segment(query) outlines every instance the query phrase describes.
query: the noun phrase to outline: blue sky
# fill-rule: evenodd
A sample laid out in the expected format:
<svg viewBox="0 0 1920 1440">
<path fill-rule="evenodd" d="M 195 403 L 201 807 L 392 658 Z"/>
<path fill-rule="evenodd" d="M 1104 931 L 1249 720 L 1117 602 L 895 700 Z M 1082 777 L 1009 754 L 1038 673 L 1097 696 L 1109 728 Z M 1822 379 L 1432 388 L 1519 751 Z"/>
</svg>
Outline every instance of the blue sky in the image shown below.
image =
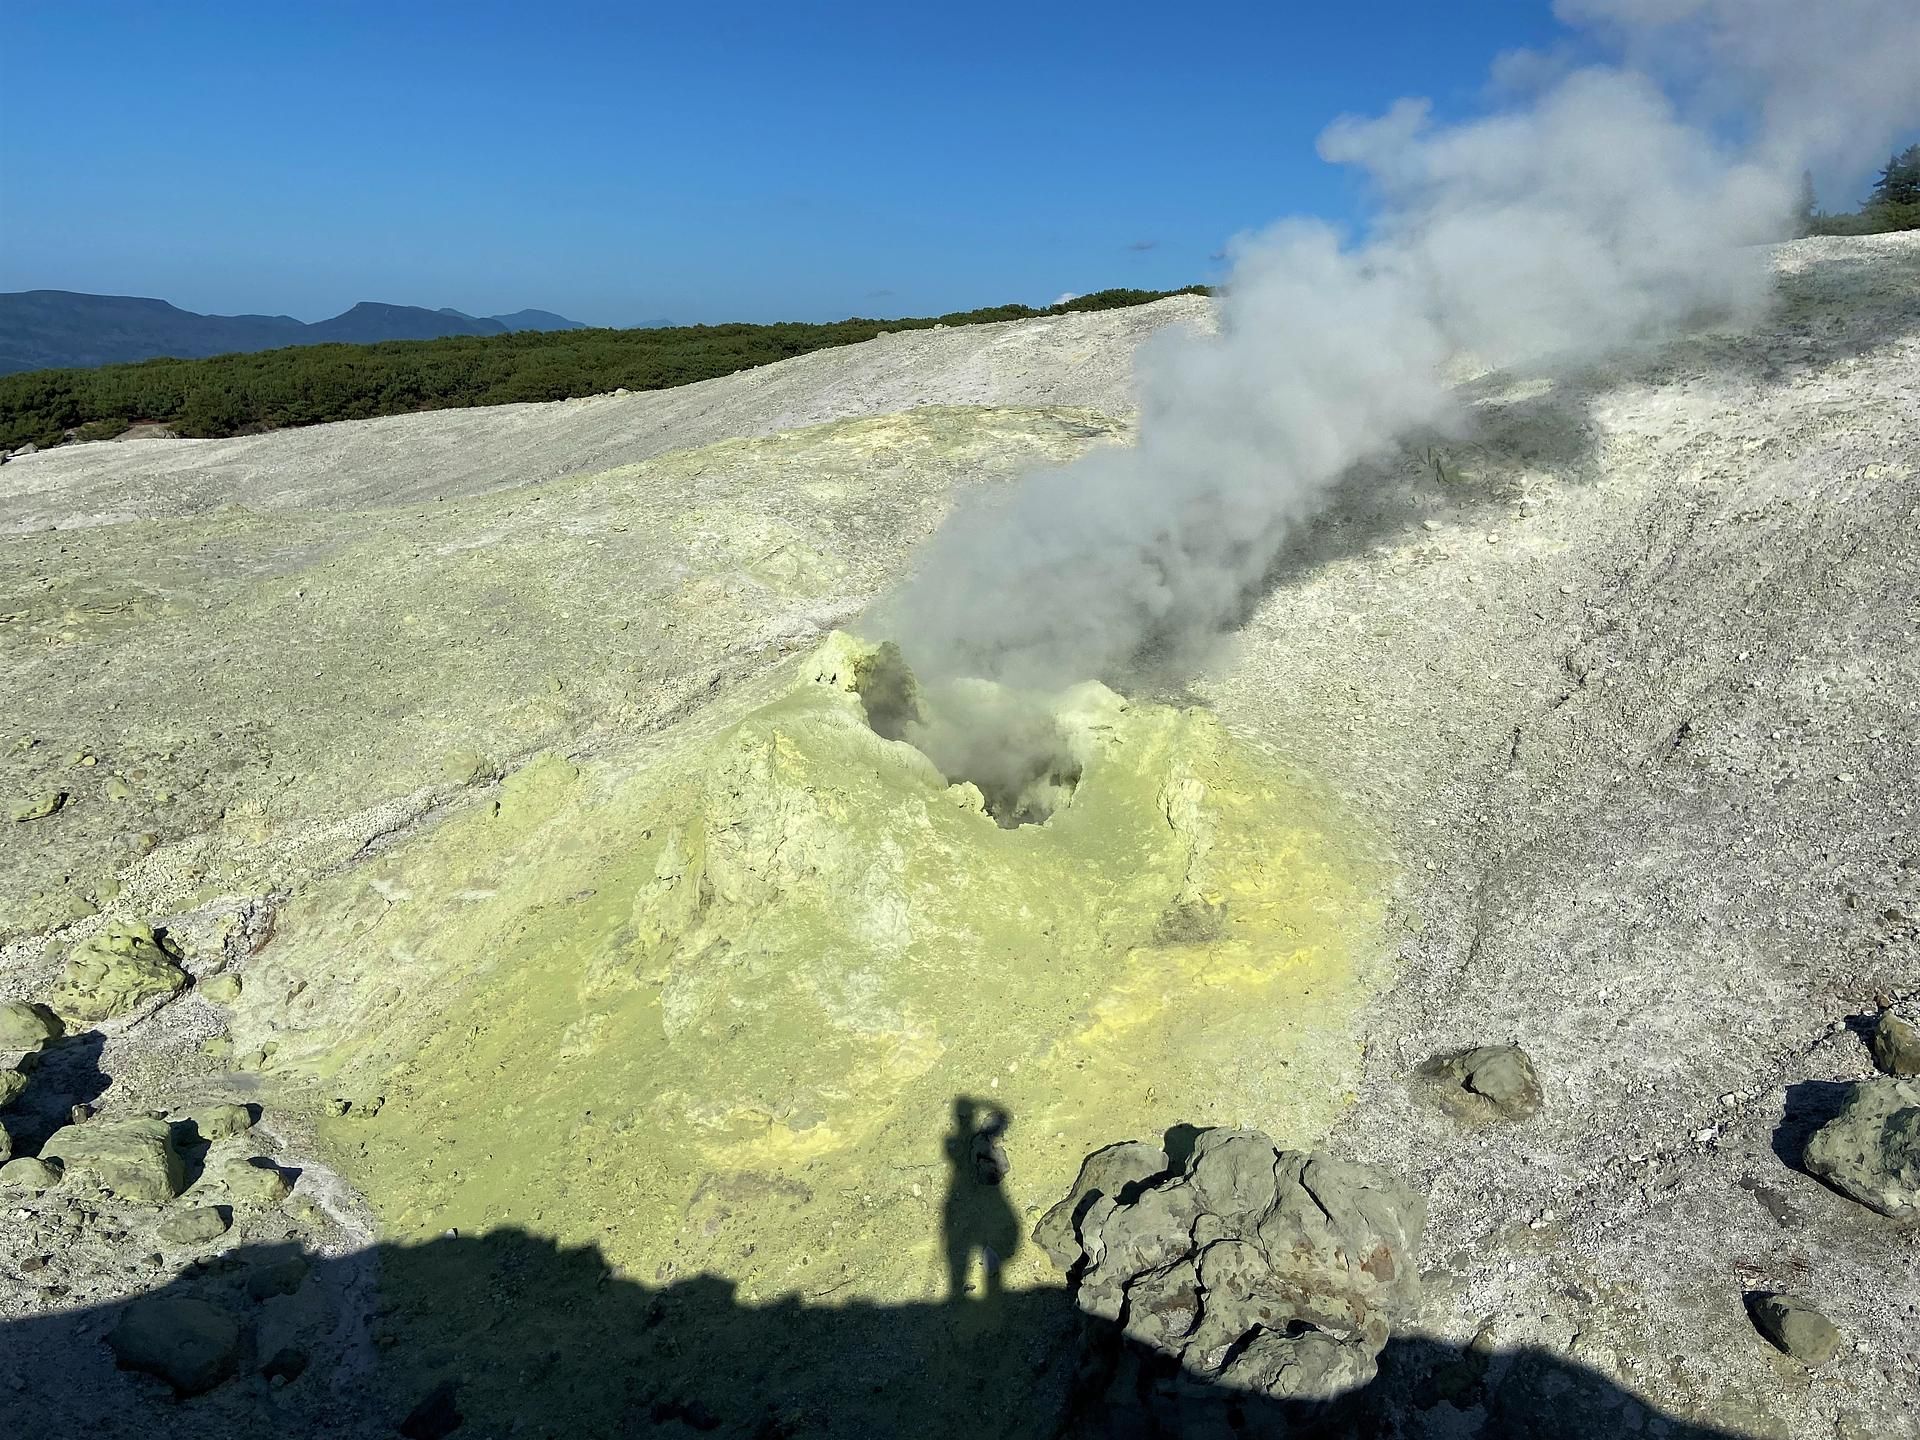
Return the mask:
<svg viewBox="0 0 1920 1440">
<path fill-rule="evenodd" d="M 536 305 L 601 324 L 916 314 L 1121 285 L 1166 288 L 1214 277 L 1228 236 L 1292 212 L 1350 218 L 1359 199 L 1348 177 L 1315 158 L 1314 137 L 1336 113 L 1378 111 L 1403 94 L 1432 95 L 1442 116 L 1480 105 L 1489 63 L 1503 51 L 1563 40 L 1546 0 L 1177 6 L 1122 3 L 1035 5 L 433 3 L 117 4 L 11 0 L 0 20 L 7 78 L 0 90 L 0 289 L 57 288 L 160 296 L 193 310 L 285 312 L 312 321 L 363 298 L 492 313 Z"/>
</svg>

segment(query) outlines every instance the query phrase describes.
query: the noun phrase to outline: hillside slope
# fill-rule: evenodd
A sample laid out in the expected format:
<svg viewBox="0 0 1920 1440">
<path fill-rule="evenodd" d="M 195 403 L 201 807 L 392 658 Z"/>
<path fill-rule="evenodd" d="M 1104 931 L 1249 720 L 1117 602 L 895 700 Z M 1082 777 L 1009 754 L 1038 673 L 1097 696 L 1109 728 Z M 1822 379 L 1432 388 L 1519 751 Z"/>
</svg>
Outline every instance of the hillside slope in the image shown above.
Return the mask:
<svg viewBox="0 0 1920 1440">
<path fill-rule="evenodd" d="M 1804 1172 L 1804 1138 L 1874 1066 L 1859 1030 L 1880 1002 L 1920 1000 L 1920 235 L 1783 245 L 1776 308 L 1749 332 L 1703 334 L 1591 373 L 1463 381 L 1464 427 L 1361 475 L 1274 567 L 1238 633 L 1164 694 L 1079 687 L 1044 703 L 1074 761 L 1071 798 L 1046 823 L 1009 827 L 874 716 L 900 678 L 846 636 L 960 494 L 1131 436 L 1131 357 L 1159 324 L 1207 322 L 1206 301 L 888 337 L 665 393 L 404 417 L 224 441 L 72 446 L 0 469 L 0 794 L 39 813 L 0 832 L 0 999 L 49 995 L 74 945 L 121 921 L 165 927 L 197 984 L 150 1015 L 79 1036 L 21 1102 L 45 1126 L 82 1076 L 105 1121 L 234 1100 L 265 1107 L 239 1151 L 278 1168 L 218 1240 L 187 1248 L 154 1237 L 187 1198 L 146 1210 L 54 1188 L 14 1198 L 0 1245 L 0 1342 L 23 1427 L 137 1436 L 178 1411 L 102 1345 L 129 1294 L 163 1290 L 238 1305 L 262 1354 L 296 1348 L 305 1378 L 275 1386 L 249 1372 L 190 1402 L 197 1435 L 256 1434 L 263 1405 L 287 1433 L 383 1433 L 445 1381 L 476 1433 L 607 1433 L 655 1424 L 730 1433 L 1059 1434 L 1071 1322 L 1059 1275 L 1027 1235 L 1093 1144 L 1231 1124 L 1383 1167 L 1427 1197 L 1423 1308 L 1396 1352 L 1420 1401 L 1396 1418 L 1402 1437 L 1901 1435 L 1919 1404 L 1911 1233 Z M 982 1297 L 945 1296 L 942 1249 L 957 1224 L 947 1130 L 961 1102 L 1007 1109 L 1007 1224 Z M 1433 1103 L 1418 1070 L 1434 1054 L 1504 1042 L 1532 1055 L 1543 1103 L 1527 1120 L 1470 1124 Z M 1757 1337 L 1747 1296 L 1804 1293 L 1845 1338 L 1814 1375 Z"/>
</svg>

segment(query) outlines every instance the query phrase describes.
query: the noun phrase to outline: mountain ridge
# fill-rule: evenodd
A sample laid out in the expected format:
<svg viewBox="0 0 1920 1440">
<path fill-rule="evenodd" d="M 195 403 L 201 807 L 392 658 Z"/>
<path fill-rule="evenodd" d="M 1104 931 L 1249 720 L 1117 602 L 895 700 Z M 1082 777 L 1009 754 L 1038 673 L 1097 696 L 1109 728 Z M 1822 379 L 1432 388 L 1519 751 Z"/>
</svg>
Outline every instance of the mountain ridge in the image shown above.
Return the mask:
<svg viewBox="0 0 1920 1440">
<path fill-rule="evenodd" d="M 544 310 L 524 309 L 500 316 L 478 317 L 455 310 L 362 301 L 336 316 L 309 324 L 286 315 L 210 315 L 186 310 L 156 298 L 44 289 L 0 293 L 0 374 L 49 368 L 87 368 L 159 358 L 189 359 L 329 342 L 365 344 L 387 340 L 440 338 L 449 335 L 488 335 L 520 330 L 585 329 L 586 325 Z"/>
</svg>

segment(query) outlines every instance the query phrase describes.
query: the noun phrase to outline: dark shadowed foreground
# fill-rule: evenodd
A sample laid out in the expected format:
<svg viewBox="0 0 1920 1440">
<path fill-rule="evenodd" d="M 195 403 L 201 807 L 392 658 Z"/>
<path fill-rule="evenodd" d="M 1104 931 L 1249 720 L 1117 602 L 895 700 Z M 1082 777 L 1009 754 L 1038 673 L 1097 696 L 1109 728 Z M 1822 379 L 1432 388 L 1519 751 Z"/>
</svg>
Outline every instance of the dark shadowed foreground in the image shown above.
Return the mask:
<svg viewBox="0 0 1920 1440">
<path fill-rule="evenodd" d="M 1478 1354 L 1412 1337 L 1389 1342 L 1379 1378 L 1333 1412 L 1248 1402 L 1165 1373 L 1134 1406 L 1090 1408 L 1083 1397 L 1103 1390 L 1102 1363 L 1119 1352 L 1118 1328 L 1084 1320 L 1063 1288 L 892 1306 L 796 1298 L 760 1308 L 739 1304 L 726 1281 L 700 1277 L 657 1288 L 615 1276 L 595 1248 L 569 1249 L 512 1228 L 475 1238 L 453 1237 L 312 1262 L 290 1294 L 292 1246 L 246 1247 L 178 1276 L 161 1295 L 212 1300 L 243 1320 L 233 1376 L 200 1396 L 178 1400 L 161 1380 L 116 1374 L 105 1388 L 76 1386 L 70 1374 L 41 1369 L 5 1400 L 11 1435 L 187 1435 L 496 1436 L 688 1435 L 751 1436 L 1451 1435 L 1497 1437 L 1725 1436 L 1729 1433 L 1663 1417 L 1594 1372 L 1536 1349 Z M 0 1355 L 100 1346 L 123 1307 L 26 1319 L 0 1328 Z M 345 1321 L 326 1345 L 289 1352 L 273 1338 L 289 1309 L 342 1302 Z"/>
</svg>

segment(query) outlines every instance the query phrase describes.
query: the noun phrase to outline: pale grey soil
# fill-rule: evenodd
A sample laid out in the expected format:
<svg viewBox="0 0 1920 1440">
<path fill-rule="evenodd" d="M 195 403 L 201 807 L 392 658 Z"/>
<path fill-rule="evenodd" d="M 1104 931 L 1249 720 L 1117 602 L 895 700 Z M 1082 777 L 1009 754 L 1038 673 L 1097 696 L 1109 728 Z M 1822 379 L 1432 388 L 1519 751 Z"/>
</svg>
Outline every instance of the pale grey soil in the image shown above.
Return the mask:
<svg viewBox="0 0 1920 1440">
<path fill-rule="evenodd" d="M 1428 1195 L 1428 1333 L 1570 1356 L 1668 1412 L 1757 1436 L 1900 1437 L 1919 1433 L 1920 1240 L 1798 1171 L 1799 1147 L 1847 1081 L 1872 1072 L 1860 1025 L 1879 1002 L 1920 988 L 1920 236 L 1891 236 L 1782 246 L 1782 302 L 1754 334 L 1700 338 L 1600 373 L 1511 388 L 1476 381 L 1474 432 L 1351 485 L 1338 509 L 1288 556 L 1243 628 L 1187 687 L 1245 737 L 1274 747 L 1325 779 L 1400 862 L 1396 946 L 1368 1018 L 1368 1075 L 1330 1147 L 1402 1175 Z M 271 511 L 319 556 L 328 512 L 483 496 L 459 521 L 393 511 L 397 548 L 438 558 L 484 545 L 574 567 L 540 612 L 588 615 L 539 643 L 564 650 L 606 633 L 607 595 L 649 626 L 649 648 L 584 677 L 581 699 L 534 700 L 547 672 L 499 639 L 479 652 L 513 706 L 485 714 L 507 752 L 670 726 L 857 608 L 903 570 L 954 487 L 1118 433 L 1132 349 L 1156 324 L 1205 318 L 1205 302 L 1181 299 L 1136 311 L 895 336 L 675 392 L 399 418 L 227 441 L 71 447 L 0 469 L 0 533 L 45 546 L 45 527 L 109 527 L 136 517 L 201 517 L 163 543 L 196 553 L 221 506 Z M 324 724 L 300 766 L 321 777 L 272 833 L 283 848 L 226 876 L 235 913 L 487 777 L 418 775 L 418 795 L 326 761 Z M 145 1288 L 169 1271 L 114 1243 L 64 1248 L 50 1198 L 0 1228 L 0 1320 Z M 1420 1099 L 1409 1078 L 1428 1055 L 1482 1042 L 1519 1043 L 1538 1066 L 1546 1104 L 1533 1120 L 1471 1129 Z M 188 1055 L 216 1025 L 193 1000 L 109 1044 L 110 1104 L 134 1109 L 224 1079 Z M 1812 1375 L 1755 1336 L 1742 1297 L 1774 1288 L 1804 1294 L 1840 1326 L 1841 1354 Z M 221 907 L 159 862 L 176 853 L 202 864 L 228 782 L 210 780 L 221 802 L 181 816 L 128 890 L 210 926 Z M 64 1365 L 99 1396 L 122 1384 L 95 1343 L 103 1321 L 76 1317 L 77 1336 L 40 1328 L 0 1384 Z M 733 436 L 781 441 L 578 484 L 520 530 L 498 489 L 600 471 Z M 415 664 L 404 629 L 354 631 L 345 579 L 316 582 L 346 663 Z M 950 411 L 919 430 L 783 433 L 809 423 L 931 405 L 1047 408 L 985 424 Z M 0 995 L 23 993 L 47 973 L 39 923 L 0 955 Z M 46 696 L 86 682 L 78 669 L 0 685 L 11 711 L 62 723 Z M 353 1197 L 330 1190 L 335 1210 L 280 1227 L 343 1251 L 359 1236 Z M 1473 1434 L 1476 1412 L 1443 1403 L 1409 1417 L 1410 1434 Z M 606 553 L 638 494 L 659 533 Z M 63 1255 L 59 1294 L 17 1269 L 28 1251 Z M 111 826 L 73 850 L 112 873 Z M 60 835 L 33 822 L 6 839 L 39 852 Z M 767 577 L 725 588 L 766 554 L 782 556 Z M 301 845 L 286 837 L 325 820 L 333 840 Z M 432 763 L 425 747 L 395 759 L 392 775 Z M 739 534 L 772 540 L 742 559 Z M 305 588 L 293 561 L 275 585 Z"/>
<path fill-rule="evenodd" d="M 223 508 L 339 510 L 463 496 L 608 469 L 724 439 L 765 436 L 834 419 L 889 414 L 929 404 L 1089 408 L 1114 417 L 1131 414 L 1130 363 L 1135 346 L 1156 328 L 1182 320 L 1206 323 L 1209 303 L 1198 297 L 1177 297 L 1147 306 L 1026 321 L 903 332 L 668 391 L 584 397 L 556 404 L 520 404 L 352 422 L 232 439 L 59 447 L 27 458 L 0 478 L 0 534 L 57 526 L 61 529 Z"/>
</svg>

